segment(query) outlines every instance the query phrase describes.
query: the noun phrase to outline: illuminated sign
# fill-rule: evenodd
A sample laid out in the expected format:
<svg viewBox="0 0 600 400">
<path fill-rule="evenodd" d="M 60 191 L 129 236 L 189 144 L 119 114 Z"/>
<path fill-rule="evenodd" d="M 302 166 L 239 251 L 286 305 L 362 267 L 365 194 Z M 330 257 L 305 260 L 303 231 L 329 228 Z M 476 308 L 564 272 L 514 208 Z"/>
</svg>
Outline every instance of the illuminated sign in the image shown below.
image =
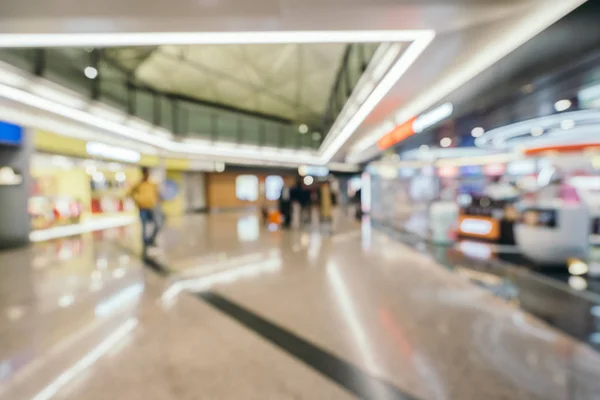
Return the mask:
<svg viewBox="0 0 600 400">
<path fill-rule="evenodd" d="M 141 154 L 136 151 L 124 148 L 113 146 L 106 144 L 98 142 L 88 142 L 86 145 L 86 153 L 92 156 L 99 157 L 133 163 L 139 162 L 141 158 Z"/>
<path fill-rule="evenodd" d="M 413 118 L 397 126 L 391 131 L 385 135 L 378 141 L 377 145 L 380 150 L 383 150 L 392 146 L 415 134 L 419 133 L 441 121 L 449 117 L 453 111 L 453 105 L 450 103 L 446 103 L 431 111 Z"/>
<path fill-rule="evenodd" d="M 1 121 L 0 122 L 0 144 L 4 144 L 16 146 L 21 145 L 23 136 L 23 130 L 20 126 Z"/>
<path fill-rule="evenodd" d="M 485 235 L 489 234 L 492 230 L 492 224 L 490 221 L 479 219 L 468 219 L 466 218 L 461 221 L 460 226 L 461 232 L 470 234 L 481 235 Z"/>
</svg>

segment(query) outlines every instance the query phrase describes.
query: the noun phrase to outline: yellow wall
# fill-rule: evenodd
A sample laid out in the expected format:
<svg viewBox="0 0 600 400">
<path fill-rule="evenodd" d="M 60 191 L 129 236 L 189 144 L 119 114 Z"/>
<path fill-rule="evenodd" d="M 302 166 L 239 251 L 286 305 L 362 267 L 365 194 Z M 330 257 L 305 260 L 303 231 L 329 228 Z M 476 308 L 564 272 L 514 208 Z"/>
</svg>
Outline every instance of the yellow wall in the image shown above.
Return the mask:
<svg viewBox="0 0 600 400">
<path fill-rule="evenodd" d="M 162 202 L 162 206 L 163 212 L 170 217 L 183 215 L 185 211 L 184 188 L 184 177 L 183 172 L 170 170 L 166 173 L 166 178 L 173 181 L 177 184 L 178 188 L 176 197 L 170 200 Z"/>
</svg>

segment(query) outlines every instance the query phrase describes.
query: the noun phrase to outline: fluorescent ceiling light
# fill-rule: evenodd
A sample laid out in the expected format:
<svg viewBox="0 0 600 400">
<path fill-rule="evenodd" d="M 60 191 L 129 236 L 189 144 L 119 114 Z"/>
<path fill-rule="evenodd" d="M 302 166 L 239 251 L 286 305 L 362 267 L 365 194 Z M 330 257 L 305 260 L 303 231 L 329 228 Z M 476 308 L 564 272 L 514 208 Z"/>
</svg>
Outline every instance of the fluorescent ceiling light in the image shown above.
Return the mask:
<svg viewBox="0 0 600 400">
<path fill-rule="evenodd" d="M 514 144 L 516 139 L 522 137 L 531 139 L 531 136 L 538 136 L 547 131 L 552 130 L 551 136 L 556 137 L 562 133 L 555 129 L 559 127 L 567 130 L 575 128 L 575 125 L 582 128 L 596 126 L 600 124 L 600 110 L 579 110 L 558 114 L 554 114 L 536 118 L 496 128 L 487 132 L 483 135 L 475 140 L 476 146 L 487 148 L 493 146 L 503 148 L 507 148 Z M 572 142 L 576 137 L 588 135 L 589 139 L 597 140 L 597 134 L 591 130 L 580 135 L 573 131 L 567 132 Z M 539 142 L 540 138 L 535 138 L 536 142 Z"/>
<path fill-rule="evenodd" d="M 109 120 L 115 122 L 121 122 L 125 120 L 126 116 L 122 113 L 119 112 L 100 103 L 91 105 L 87 110 L 92 114 L 101 118 Z"/>
<path fill-rule="evenodd" d="M 429 31 L 423 30 L 376 30 L 332 31 L 273 31 L 251 32 L 177 32 L 89 33 L 65 34 L 61 33 L 33 34 L 0 34 L 0 47 L 68 47 L 99 46 L 103 47 L 124 46 L 188 45 L 211 44 L 264 44 L 305 43 L 372 43 L 413 41 Z"/>
<path fill-rule="evenodd" d="M 371 74 L 371 78 L 376 81 L 380 80 L 384 74 L 390 67 L 392 63 L 396 58 L 399 54 L 402 46 L 398 44 L 394 44 L 386 51 L 384 55 L 377 60 L 374 68 Z"/>
<path fill-rule="evenodd" d="M 376 87 L 359 109 L 337 135 L 334 139 L 329 142 L 327 146 L 322 152 L 322 157 L 326 163 L 331 159 L 362 123 L 370 113 L 379 103 L 383 98 L 420 55 L 435 37 L 435 32 L 431 31 L 422 31 L 419 38 L 414 41 L 403 53 Z"/>
<path fill-rule="evenodd" d="M 286 164 L 326 164 L 340 148 L 367 116 L 434 38 L 435 32 L 428 30 L 395 30 L 391 31 L 336 31 L 278 32 L 274 34 L 265 32 L 235 33 L 177 33 L 95 34 L 69 35 L 58 34 L 30 35 L 0 35 L 0 47 L 47 46 L 64 46 L 71 45 L 88 46 L 100 43 L 106 46 L 115 45 L 171 44 L 224 43 L 287 43 L 360 42 L 398 42 L 411 41 L 412 43 L 402 54 L 356 112 L 344 117 L 350 119 L 340 131 L 335 127 L 321 147 L 319 154 L 312 151 L 296 152 L 294 158 L 284 155 L 275 149 L 272 153 L 257 146 L 252 146 L 245 149 L 233 144 L 207 142 L 202 144 L 175 141 L 166 135 L 153 135 L 137 124 L 132 127 L 122 124 L 122 116 L 101 105 L 95 104 L 87 112 L 81 111 L 87 104 L 76 97 L 56 93 L 46 85 L 40 85 L 37 89 L 41 97 L 34 96 L 30 93 L 0 84 L 0 95 L 26 105 L 44 110 L 112 133 L 119 136 L 176 153 L 245 159 L 266 162 Z M 402 46 L 388 46 L 391 51 L 399 51 Z"/>
<path fill-rule="evenodd" d="M 34 83 L 31 87 L 31 91 L 36 94 L 49 100 L 55 101 L 61 104 L 78 109 L 85 107 L 86 102 L 82 99 L 72 94 L 66 92 L 61 89 L 56 89 L 44 83 Z"/>
<path fill-rule="evenodd" d="M 22 87 L 29 83 L 29 79 L 23 75 L 20 71 L 15 71 L 14 68 L 3 63 L 0 63 L 0 83 L 6 84 L 15 87 Z"/>
<path fill-rule="evenodd" d="M 451 115 L 453 111 L 453 107 L 452 103 L 446 103 L 430 111 L 418 116 L 412 125 L 413 130 L 415 133 L 419 133 L 443 120 L 447 118 Z"/>
<path fill-rule="evenodd" d="M 136 151 L 124 148 L 117 147 L 98 142 L 88 142 L 86 145 L 86 151 L 88 155 L 99 157 L 116 160 L 133 163 L 137 163 L 141 158 L 141 154 Z"/>
<path fill-rule="evenodd" d="M 553 7 L 547 7 L 542 10 L 531 15 L 530 19 L 525 19 L 492 44 L 486 46 L 453 74 L 449 74 L 409 103 L 404 106 L 397 114 L 396 123 L 403 123 L 413 116 L 418 115 L 445 98 L 454 91 L 510 53 L 525 42 L 530 39 L 574 9 L 585 2 L 585 0 L 574 0 L 576 1 L 558 3 Z M 376 144 L 382 134 L 376 129 L 364 136 L 363 151 Z M 351 154 L 351 158 L 358 163 L 367 159 L 357 154 Z"/>
</svg>

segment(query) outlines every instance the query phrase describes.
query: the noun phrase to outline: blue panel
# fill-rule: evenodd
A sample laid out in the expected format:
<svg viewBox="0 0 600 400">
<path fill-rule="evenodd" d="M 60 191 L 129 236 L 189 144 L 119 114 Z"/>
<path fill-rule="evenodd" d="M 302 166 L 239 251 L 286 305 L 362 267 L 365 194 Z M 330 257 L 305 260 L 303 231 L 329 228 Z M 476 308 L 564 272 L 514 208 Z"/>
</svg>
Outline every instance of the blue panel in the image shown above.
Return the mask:
<svg viewBox="0 0 600 400">
<path fill-rule="evenodd" d="M 482 167 L 480 166 L 475 165 L 471 166 L 461 166 L 460 169 L 460 176 L 477 176 L 482 174 Z"/>
<path fill-rule="evenodd" d="M 11 124 L 6 122 L 0 121 L 0 144 L 5 144 L 18 146 L 22 144 L 23 128 L 17 125 Z"/>
</svg>

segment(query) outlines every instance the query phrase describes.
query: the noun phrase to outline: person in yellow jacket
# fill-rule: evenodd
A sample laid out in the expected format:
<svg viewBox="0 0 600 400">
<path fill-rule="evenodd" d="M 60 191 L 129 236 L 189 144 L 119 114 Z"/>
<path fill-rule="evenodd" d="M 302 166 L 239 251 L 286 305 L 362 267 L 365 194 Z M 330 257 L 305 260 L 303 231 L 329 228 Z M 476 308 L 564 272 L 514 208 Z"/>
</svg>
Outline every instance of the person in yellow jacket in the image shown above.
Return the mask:
<svg viewBox="0 0 600 400">
<path fill-rule="evenodd" d="M 159 231 L 160 227 L 158 220 L 157 209 L 160 199 L 159 189 L 158 185 L 150 180 L 150 170 L 146 167 L 142 167 L 142 180 L 131 188 L 129 194 L 139 208 L 140 217 L 142 228 L 142 237 L 144 246 L 156 247 L 156 237 Z M 152 223 L 152 232 L 148 234 L 148 226 Z"/>
</svg>

